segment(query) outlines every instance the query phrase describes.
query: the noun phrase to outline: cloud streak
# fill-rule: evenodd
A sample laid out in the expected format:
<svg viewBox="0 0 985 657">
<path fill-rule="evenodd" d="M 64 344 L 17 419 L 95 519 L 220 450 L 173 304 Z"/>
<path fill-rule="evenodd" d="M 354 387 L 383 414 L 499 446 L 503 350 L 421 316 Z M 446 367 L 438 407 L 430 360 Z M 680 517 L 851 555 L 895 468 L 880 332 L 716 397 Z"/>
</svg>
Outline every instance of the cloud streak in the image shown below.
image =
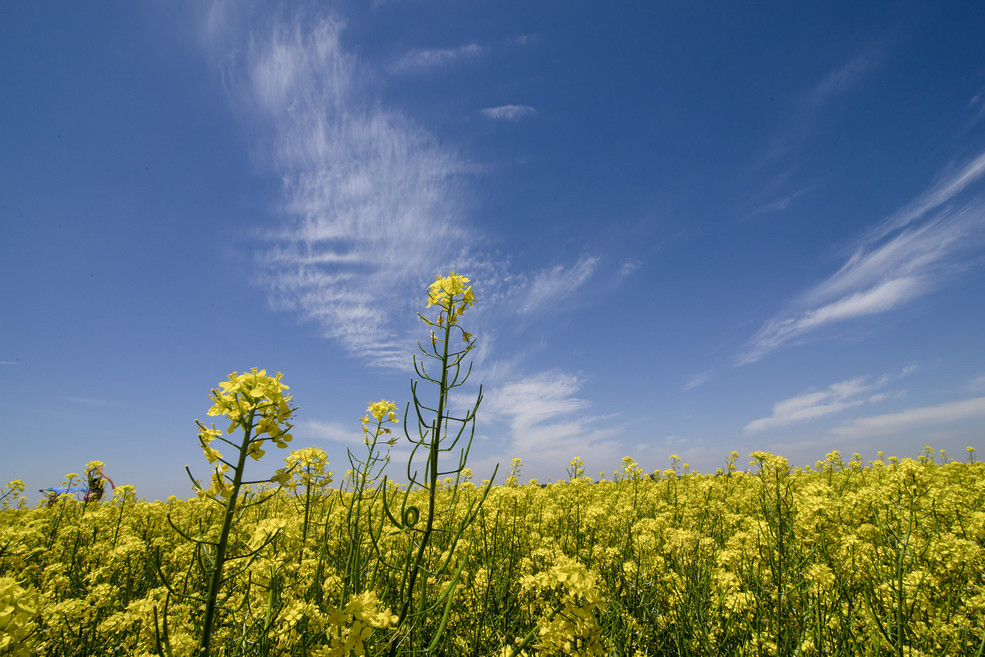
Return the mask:
<svg viewBox="0 0 985 657">
<path fill-rule="evenodd" d="M 270 236 L 261 259 L 266 271 L 263 280 L 273 307 L 293 311 L 319 324 L 324 336 L 339 341 L 347 350 L 377 366 L 405 366 L 412 342 L 405 337 L 409 328 L 389 315 L 396 311 L 413 319 L 407 300 L 417 298 L 434 273 L 446 268 L 466 245 L 466 234 L 451 177 L 467 168 L 460 158 L 398 112 L 381 107 L 360 62 L 341 45 L 344 22 L 331 15 L 285 17 L 273 10 L 250 12 L 238 5 L 214 4 L 208 37 L 221 62 L 237 107 L 258 127 L 267 153 L 282 178 L 286 228 Z M 417 62 L 442 60 L 443 56 L 417 53 Z"/>
<path fill-rule="evenodd" d="M 771 415 L 748 423 L 744 428 L 745 434 L 754 434 L 780 427 L 811 421 L 868 403 L 880 402 L 900 394 L 881 393 L 871 394 L 889 382 L 890 376 L 884 376 L 870 384 L 867 377 L 858 377 L 833 384 L 825 390 L 809 392 L 786 399 L 773 405 Z"/>
<path fill-rule="evenodd" d="M 782 212 L 790 208 L 796 200 L 812 189 L 811 187 L 805 187 L 793 193 L 774 200 L 759 207 L 752 211 L 748 216 L 751 217 L 763 214 Z"/>
<path fill-rule="evenodd" d="M 403 73 L 407 72 L 418 73 L 449 65 L 460 60 L 474 59 L 485 54 L 486 49 L 473 43 L 454 48 L 442 49 L 421 49 L 410 51 L 398 60 L 393 67 L 393 71 L 397 73 Z"/>
<path fill-rule="evenodd" d="M 683 390 L 687 391 L 698 387 L 712 379 L 714 375 L 714 370 L 708 370 L 703 372 L 697 373 L 689 377 L 683 386 Z"/>
<path fill-rule="evenodd" d="M 970 419 L 985 417 L 985 396 L 967 400 L 909 409 L 901 412 L 857 419 L 831 430 L 830 433 L 838 437 L 848 439 L 860 439 L 902 432 L 918 425 L 949 423 Z"/>
<path fill-rule="evenodd" d="M 511 443 L 508 453 L 523 459 L 524 463 L 539 471 L 558 472 L 558 467 L 578 455 L 592 464 L 612 459 L 618 429 L 611 426 L 600 428 L 593 425 L 601 418 L 585 414 L 591 403 L 577 396 L 583 384 L 579 376 L 563 371 L 550 371 L 522 377 L 488 391 L 482 407 L 493 421 L 504 421 L 508 424 Z"/>
<path fill-rule="evenodd" d="M 768 321 L 752 338 L 737 359 L 739 365 L 753 363 L 784 344 L 802 339 L 819 328 L 853 319 L 881 314 L 899 307 L 943 285 L 949 276 L 965 268 L 964 252 L 980 245 L 985 231 L 985 204 L 975 198 L 961 205 L 952 205 L 956 198 L 985 175 L 985 152 L 952 174 L 944 177 L 919 197 L 861 237 L 847 252 L 847 261 L 835 274 L 803 295 L 790 310 Z"/>
<path fill-rule="evenodd" d="M 969 102 L 965 110 L 971 115 L 968 121 L 965 130 L 969 129 L 973 127 L 985 117 L 985 88 L 982 88 Z"/>
<path fill-rule="evenodd" d="M 759 166 L 778 159 L 788 154 L 805 141 L 814 129 L 818 116 L 825 107 L 859 86 L 865 78 L 880 66 L 885 59 L 886 44 L 880 41 L 861 51 L 843 65 L 829 72 L 810 88 L 797 104 L 793 119 L 772 138 L 765 152 L 757 163 Z"/>
<path fill-rule="evenodd" d="M 842 66 L 830 72 L 816 84 L 809 94 L 807 101 L 808 108 L 812 110 L 847 92 L 858 85 L 871 71 L 879 66 L 885 58 L 883 42 L 878 42 L 858 54 Z"/>
<path fill-rule="evenodd" d="M 591 277 L 598 263 L 598 257 L 584 256 L 576 263 L 572 267 L 558 266 L 539 272 L 532 278 L 526 291 L 520 308 L 523 314 L 529 314 L 533 313 L 548 303 L 554 304 L 561 300 L 571 296 Z"/>
<path fill-rule="evenodd" d="M 536 113 L 536 109 L 530 106 L 522 105 L 505 105 L 501 106 L 487 108 L 480 110 L 480 114 L 487 118 L 495 120 L 505 120 L 516 121 L 526 117 L 531 116 Z"/>
</svg>

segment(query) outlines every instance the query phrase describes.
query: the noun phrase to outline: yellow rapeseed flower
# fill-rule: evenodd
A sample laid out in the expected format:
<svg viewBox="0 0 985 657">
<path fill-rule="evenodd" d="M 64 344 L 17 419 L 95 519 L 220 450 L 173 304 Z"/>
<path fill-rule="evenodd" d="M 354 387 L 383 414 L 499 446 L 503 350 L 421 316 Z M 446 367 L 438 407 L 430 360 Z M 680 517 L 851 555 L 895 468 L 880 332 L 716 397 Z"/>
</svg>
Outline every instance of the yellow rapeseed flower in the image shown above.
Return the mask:
<svg viewBox="0 0 985 657">
<path fill-rule="evenodd" d="M 395 412 L 396 408 L 396 404 L 391 401 L 382 400 L 378 402 L 371 402 L 367 408 L 367 413 L 361 420 L 363 432 L 369 434 L 369 426 L 375 418 L 377 426 L 385 422 L 397 422 L 397 416 Z M 390 433 L 389 428 L 378 428 L 377 436 L 385 433 Z"/>
<path fill-rule="evenodd" d="M 458 275 L 452 270 L 448 276 L 444 277 L 437 275 L 436 281 L 429 286 L 427 307 L 434 305 L 439 307 L 448 314 L 448 322 L 451 326 L 456 323 L 458 317 L 468 308 L 474 305 L 474 295 L 470 286 L 465 285 L 471 280 L 464 276 Z M 437 323 L 440 327 L 443 322 L 440 316 Z"/>
<path fill-rule="evenodd" d="M 24 589 L 12 577 L 2 577 L 0 581 L 0 654 L 15 657 L 26 657 L 35 653 L 29 639 L 35 628 L 35 620 L 38 611 L 37 596 Z"/>
</svg>

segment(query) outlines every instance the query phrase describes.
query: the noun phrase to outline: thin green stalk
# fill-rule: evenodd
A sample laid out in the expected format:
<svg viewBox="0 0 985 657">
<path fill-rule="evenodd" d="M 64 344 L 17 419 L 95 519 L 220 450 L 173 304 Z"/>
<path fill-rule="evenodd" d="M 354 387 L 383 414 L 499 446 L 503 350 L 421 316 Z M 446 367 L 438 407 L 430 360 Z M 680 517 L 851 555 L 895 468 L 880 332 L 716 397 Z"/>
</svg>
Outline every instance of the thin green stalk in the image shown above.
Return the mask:
<svg viewBox="0 0 985 657">
<path fill-rule="evenodd" d="M 410 569 L 407 589 L 398 619 L 397 626 L 401 625 L 407 617 L 411 609 L 415 584 L 434 526 L 438 471 L 438 460 L 442 423 L 448 391 L 447 386 L 449 343 L 452 323 L 448 322 L 445 327 L 441 360 L 441 376 L 439 398 L 436 418 L 432 426 L 430 450 L 428 457 L 429 464 L 428 479 L 428 513 L 425 526 L 413 565 Z M 396 644 L 391 644 L 390 656 L 395 654 Z M 449 299 L 449 305 L 453 302 Z"/>
<path fill-rule="evenodd" d="M 229 535 L 234 521 L 239 491 L 242 484 L 242 478 L 254 426 L 253 421 L 256 409 L 250 411 L 245 427 L 244 436 L 239 450 L 239 454 L 234 473 L 232 489 L 226 504 L 222 528 L 216 552 L 215 562 L 206 599 L 206 606 L 202 634 L 198 650 L 199 657 L 207 657 L 210 651 L 211 635 L 216 613 L 218 593 L 222 582 L 222 575 L 228 543 Z"/>
</svg>

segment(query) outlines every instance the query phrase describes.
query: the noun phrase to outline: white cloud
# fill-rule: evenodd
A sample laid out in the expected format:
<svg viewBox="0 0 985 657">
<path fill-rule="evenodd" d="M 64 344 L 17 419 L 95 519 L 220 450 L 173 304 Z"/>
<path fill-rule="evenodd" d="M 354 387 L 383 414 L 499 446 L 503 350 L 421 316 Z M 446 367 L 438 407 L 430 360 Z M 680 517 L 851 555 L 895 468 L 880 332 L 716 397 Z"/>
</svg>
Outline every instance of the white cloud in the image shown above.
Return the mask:
<svg viewBox="0 0 985 657">
<path fill-rule="evenodd" d="M 484 54 L 486 49 L 473 43 L 454 48 L 442 49 L 421 49 L 410 51 L 394 64 L 393 68 L 394 72 L 421 72 L 447 65 L 462 59 L 473 59 Z"/>
<path fill-rule="evenodd" d="M 515 121 L 532 115 L 536 113 L 536 109 L 530 106 L 522 105 L 505 105 L 501 106 L 482 109 L 480 113 L 487 118 L 498 120 L 511 120 Z"/>
<path fill-rule="evenodd" d="M 867 401 L 870 403 L 876 403 L 904 396 L 907 392 L 906 390 L 899 390 L 901 391 L 878 393 L 874 394 L 868 397 Z"/>
<path fill-rule="evenodd" d="M 792 120 L 771 139 L 758 164 L 761 165 L 785 155 L 804 142 L 812 132 L 821 111 L 835 100 L 856 88 L 885 60 L 886 44 L 880 41 L 869 46 L 857 54 L 844 64 L 830 71 L 811 87 L 793 108 Z"/>
<path fill-rule="evenodd" d="M 267 270 L 261 278 L 275 307 L 294 311 L 319 325 L 325 337 L 337 340 L 349 351 L 374 365 L 403 367 L 414 343 L 406 337 L 414 318 L 408 299 L 418 299 L 435 272 L 446 270 L 468 242 L 452 177 L 467 166 L 431 135 L 402 116 L 379 105 L 376 92 L 366 85 L 377 76 L 365 75 L 357 58 L 344 51 L 340 38 L 345 24 L 331 15 L 303 16 L 301 11 L 289 18 L 258 5 L 251 8 L 218 2 L 213 6 L 208 39 L 223 67 L 235 105 L 266 139 L 258 153 L 267 155 L 282 177 L 286 228 L 269 237 L 269 245 L 261 259 Z M 477 51 L 468 46 L 459 49 L 463 55 Z"/>
<path fill-rule="evenodd" d="M 919 281 L 914 279 L 890 280 L 873 289 L 859 292 L 817 308 L 808 310 L 794 316 L 778 318 L 769 321 L 753 338 L 750 346 L 740 359 L 739 364 L 751 363 L 790 340 L 829 323 L 880 313 L 891 309 L 915 296 L 921 292 Z"/>
<path fill-rule="evenodd" d="M 702 385 L 711 379 L 715 373 L 712 369 L 707 371 L 698 373 L 690 376 L 684 385 L 684 390 L 690 390 Z"/>
<path fill-rule="evenodd" d="M 812 189 L 812 187 L 805 187 L 793 193 L 789 194 L 765 204 L 752 211 L 748 216 L 752 216 L 769 213 L 781 212 L 787 209 L 799 198 Z"/>
<path fill-rule="evenodd" d="M 553 304 L 560 300 L 570 296 L 584 284 L 592 274 L 598 261 L 598 257 L 583 256 L 572 267 L 557 266 L 537 273 L 530 282 L 521 306 L 521 313 L 529 314 L 534 312 L 546 304 Z"/>
<path fill-rule="evenodd" d="M 495 313 L 517 313 L 523 315 L 531 315 L 541 312 L 551 312 L 556 308 L 558 302 L 570 297 L 581 289 L 597 271 L 600 260 L 599 256 L 583 255 L 576 261 L 530 272 L 515 273 L 509 269 L 509 257 L 479 255 L 464 256 L 467 266 L 462 268 L 474 274 L 477 298 L 481 297 L 481 307 L 476 308 L 479 314 L 495 309 Z"/>
<path fill-rule="evenodd" d="M 975 126 L 985 115 L 985 88 L 982 88 L 979 92 L 972 97 L 967 106 L 966 109 L 970 115 L 968 122 L 965 129 L 969 129 Z"/>
<path fill-rule="evenodd" d="M 861 82 L 868 73 L 881 64 L 885 57 L 883 44 L 879 42 L 865 49 L 842 66 L 830 72 L 815 85 L 808 97 L 808 106 L 812 108 L 821 105 L 855 87 Z"/>
<path fill-rule="evenodd" d="M 851 420 L 843 426 L 832 429 L 830 433 L 841 438 L 856 439 L 885 435 L 911 429 L 916 425 L 939 424 L 956 422 L 962 420 L 985 417 L 985 396 L 962 401 L 952 402 L 932 406 L 913 408 L 901 412 Z"/>
<path fill-rule="evenodd" d="M 519 434 L 547 420 L 585 408 L 590 403 L 573 396 L 581 388 L 581 383 L 576 375 L 562 372 L 546 372 L 506 384 L 489 393 L 484 408 L 493 414 L 509 416 L 513 431 Z"/>
<path fill-rule="evenodd" d="M 747 434 L 756 433 L 774 428 L 816 419 L 864 403 L 863 399 L 851 399 L 861 391 L 865 391 L 864 383 L 865 376 L 831 385 L 826 391 L 810 392 L 781 401 L 773 405 L 771 416 L 749 422 L 743 429 Z"/>
<path fill-rule="evenodd" d="M 949 276 L 965 266 L 963 251 L 979 246 L 985 233 L 985 203 L 974 200 L 965 205 L 942 207 L 985 174 L 985 152 L 958 171 L 943 179 L 911 203 L 881 223 L 854 244 L 844 265 L 832 276 L 803 295 L 791 310 L 768 321 L 754 336 L 737 360 L 739 365 L 753 362 L 782 345 L 829 324 L 883 313 L 903 305 L 943 284 Z"/>
<path fill-rule="evenodd" d="M 891 233 L 905 227 L 936 209 L 948 203 L 972 184 L 980 180 L 985 174 L 985 152 L 982 153 L 955 172 L 943 175 L 939 181 L 913 201 L 902 208 L 888 219 L 863 236 L 855 249 L 861 249 L 882 239 Z"/>
<path fill-rule="evenodd" d="M 619 276 L 627 276 L 641 267 L 642 265 L 641 261 L 637 259 L 624 261 L 620 266 L 618 272 Z"/>
<path fill-rule="evenodd" d="M 853 378 L 830 385 L 826 390 L 807 392 L 773 404 L 771 415 L 748 423 L 744 428 L 745 433 L 751 434 L 813 420 L 866 404 L 877 403 L 902 396 L 906 391 L 880 392 L 873 392 L 884 387 L 890 381 L 904 377 L 911 373 L 916 368 L 911 366 L 906 368 L 896 375 L 885 375 L 871 382 L 867 376 Z"/>
<path fill-rule="evenodd" d="M 553 472 L 560 477 L 564 467 L 574 456 L 581 456 L 588 464 L 611 461 L 616 445 L 613 439 L 619 430 L 611 424 L 611 417 L 599 417 L 585 414 L 591 403 L 577 396 L 583 383 L 577 375 L 559 371 L 551 371 L 523 377 L 488 391 L 482 405 L 488 422 L 504 421 L 509 425 L 510 446 L 500 455 L 504 458 L 520 457 L 531 472 Z M 603 428 L 595 426 L 601 420 L 607 421 Z"/>
<path fill-rule="evenodd" d="M 969 390 L 974 391 L 978 391 L 985 390 L 985 374 L 974 378 L 969 381 L 966 387 Z"/>
</svg>

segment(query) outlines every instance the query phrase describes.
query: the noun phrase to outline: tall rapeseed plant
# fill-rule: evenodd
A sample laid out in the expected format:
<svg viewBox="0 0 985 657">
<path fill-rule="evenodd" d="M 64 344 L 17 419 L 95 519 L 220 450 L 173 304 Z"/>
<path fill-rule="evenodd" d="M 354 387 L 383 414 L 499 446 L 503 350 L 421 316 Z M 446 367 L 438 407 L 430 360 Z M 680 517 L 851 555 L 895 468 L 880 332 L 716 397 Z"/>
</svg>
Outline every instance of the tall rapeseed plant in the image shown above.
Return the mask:
<svg viewBox="0 0 985 657">
<path fill-rule="evenodd" d="M 283 394 L 289 387 L 281 382 L 282 375 L 268 376 L 266 371 L 253 368 L 251 372 L 233 373 L 209 397 L 214 402 L 207 415 L 226 417 L 230 423 L 225 435 L 231 436 L 238 430 L 243 434 L 237 443 L 225 437 L 213 424 L 211 430 L 197 420 L 200 444 L 207 459 L 213 467 L 210 488 L 204 489 L 192 476 L 199 498 L 210 500 L 223 508 L 222 523 L 217 541 L 191 537 L 171 523 L 172 527 L 196 546 L 196 563 L 208 581 L 205 593 L 178 594 L 161 574 L 170 594 L 198 601 L 204 608 L 202 624 L 196 657 L 207 657 L 211 649 L 213 628 L 220 607 L 218 603 L 220 592 L 227 580 L 224 576 L 224 567 L 230 559 L 254 556 L 274 539 L 273 534 L 260 546 L 245 555 L 228 555 L 230 533 L 241 514 L 237 514 L 238 508 L 260 504 L 270 496 L 253 501 L 249 492 L 241 499 L 240 493 L 244 486 L 274 482 L 283 485 L 291 479 L 291 472 L 281 468 L 270 478 L 257 481 L 246 481 L 244 477 L 247 456 L 258 461 L 264 454 L 265 443 L 271 442 L 283 449 L 292 438 L 290 419 L 297 408 L 292 406 L 293 396 Z M 236 455 L 232 461 L 226 459 L 213 445 L 217 440 L 236 449 Z M 170 652 L 165 611 L 163 640 L 159 640 L 158 650 Z"/>
<path fill-rule="evenodd" d="M 384 424 L 397 422 L 395 402 L 382 400 L 368 404 L 366 415 L 361 420 L 365 446 L 367 451 L 366 456 L 358 456 L 351 449 L 347 450 L 351 468 L 347 477 L 351 490 L 348 494 L 340 486 L 339 495 L 347 509 L 345 523 L 348 534 L 348 547 L 343 570 L 342 589 L 342 600 L 346 600 L 350 595 L 363 593 L 367 570 L 364 555 L 364 524 L 369 524 L 373 508 L 382 489 L 375 485 L 389 461 L 389 453 L 380 451 L 380 444 L 384 436 L 392 434 L 391 429 Z M 396 443 L 395 439 L 391 438 L 384 441 L 389 447 Z"/>
<path fill-rule="evenodd" d="M 463 367 L 465 358 L 476 345 L 475 338 L 459 324 L 460 317 L 476 302 L 468 279 L 452 271 L 447 277 L 438 275 L 427 291 L 427 308 L 436 307 L 438 316 L 418 315 L 429 328 L 428 345 L 418 344 L 422 356 L 414 358 L 415 371 L 419 378 L 435 386 L 436 399 L 424 401 L 418 390 L 420 381 L 412 379 L 411 388 L 416 431 L 409 431 L 410 402 L 405 412 L 404 433 L 412 447 L 407 467 L 409 484 L 405 490 L 389 495 L 385 477 L 382 486 L 385 517 L 406 538 L 402 561 L 391 565 L 392 572 L 399 573 L 398 595 L 400 602 L 395 631 L 389 643 L 388 654 L 394 656 L 402 645 L 421 646 L 420 651 L 430 653 L 438 647 L 449 618 L 454 595 L 469 554 L 456 559 L 455 551 L 464 532 L 474 521 L 490 489 L 493 476 L 482 491 L 468 499 L 464 513 L 456 513 L 466 487 L 460 485 L 470 476 L 466 464 L 474 435 L 476 414 L 482 399 L 481 385 L 474 405 L 459 418 L 450 412 L 450 392 L 465 384 L 471 372 L 471 363 Z M 442 537 L 441 554 L 436 568 L 429 570 L 426 556 L 437 533 Z M 420 494 L 427 503 L 423 510 L 409 502 L 411 494 Z M 456 451 L 457 463 L 441 464 L 441 455 Z M 444 526 L 444 518 L 450 519 L 450 526 Z M 419 586 L 434 589 L 419 591 Z"/>
</svg>

